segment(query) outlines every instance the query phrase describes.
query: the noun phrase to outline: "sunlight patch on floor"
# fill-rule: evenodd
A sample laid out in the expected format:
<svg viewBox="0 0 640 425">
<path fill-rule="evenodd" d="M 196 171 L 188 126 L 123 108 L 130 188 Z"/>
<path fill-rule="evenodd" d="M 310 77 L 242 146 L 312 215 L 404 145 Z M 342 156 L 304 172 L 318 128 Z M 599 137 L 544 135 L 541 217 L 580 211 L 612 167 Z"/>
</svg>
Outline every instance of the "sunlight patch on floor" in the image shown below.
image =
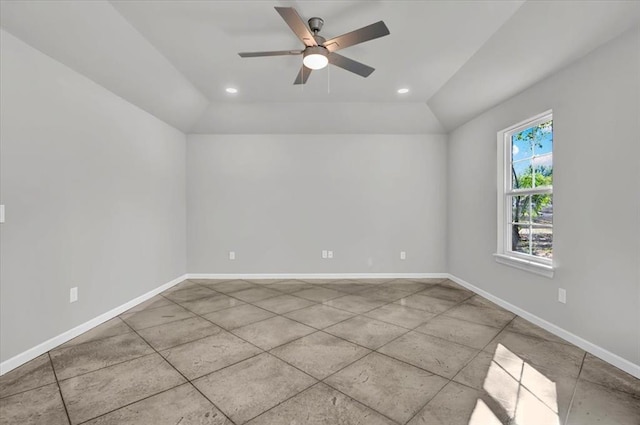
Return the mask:
<svg viewBox="0 0 640 425">
<path fill-rule="evenodd" d="M 517 425 L 560 425 L 558 413 L 557 393 L 555 383 L 522 359 L 502 345 L 498 344 L 483 384 L 484 390 L 501 405 L 510 418 L 515 418 Z M 474 418 L 477 409 L 482 415 L 485 408 L 491 410 L 482 402 L 483 408 L 479 408 L 481 400 L 479 400 L 468 425 L 475 425 Z M 477 424 L 493 422 L 485 421 Z"/>
<path fill-rule="evenodd" d="M 469 425 L 502 425 L 501 421 L 500 421 L 486 404 L 480 399 L 478 399 L 475 407 L 469 420 Z"/>
</svg>

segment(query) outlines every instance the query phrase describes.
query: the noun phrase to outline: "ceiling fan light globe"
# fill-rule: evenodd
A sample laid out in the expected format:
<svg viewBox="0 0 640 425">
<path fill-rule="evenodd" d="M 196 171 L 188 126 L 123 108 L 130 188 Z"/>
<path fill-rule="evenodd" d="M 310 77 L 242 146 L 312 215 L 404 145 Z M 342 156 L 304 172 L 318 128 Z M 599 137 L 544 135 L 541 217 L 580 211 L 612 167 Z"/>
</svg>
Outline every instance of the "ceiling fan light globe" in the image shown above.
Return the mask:
<svg viewBox="0 0 640 425">
<path fill-rule="evenodd" d="M 318 70 L 323 68 L 328 65 L 328 59 L 326 50 L 324 48 L 317 46 L 313 46 L 306 49 L 303 56 L 303 62 L 306 67 L 314 70 Z"/>
</svg>

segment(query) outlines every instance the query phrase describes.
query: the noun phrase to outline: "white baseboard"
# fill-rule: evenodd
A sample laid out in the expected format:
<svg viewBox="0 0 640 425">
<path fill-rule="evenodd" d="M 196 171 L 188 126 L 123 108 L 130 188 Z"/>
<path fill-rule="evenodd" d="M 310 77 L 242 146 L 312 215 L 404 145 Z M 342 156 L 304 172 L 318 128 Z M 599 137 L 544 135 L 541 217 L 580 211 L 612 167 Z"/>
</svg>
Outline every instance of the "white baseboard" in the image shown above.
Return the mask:
<svg viewBox="0 0 640 425">
<path fill-rule="evenodd" d="M 389 278 L 393 279 L 398 278 L 449 278 L 449 273 L 190 273 L 186 275 L 188 279 L 360 279 L 383 278 Z"/>
<path fill-rule="evenodd" d="M 601 359 L 640 379 L 640 366 L 633 363 L 599 346 L 576 335 L 518 307 L 475 286 L 468 282 L 453 275 L 447 274 L 449 279 L 521 317 L 537 325 L 555 335 L 579 347 L 593 355 Z"/>
<path fill-rule="evenodd" d="M 183 275 L 115 308 L 46 341 L 15 356 L 1 363 L 0 364 L 0 376 L 39 356 L 56 347 L 101 324 L 113 318 L 127 310 L 187 279 L 187 275 Z"/>
</svg>

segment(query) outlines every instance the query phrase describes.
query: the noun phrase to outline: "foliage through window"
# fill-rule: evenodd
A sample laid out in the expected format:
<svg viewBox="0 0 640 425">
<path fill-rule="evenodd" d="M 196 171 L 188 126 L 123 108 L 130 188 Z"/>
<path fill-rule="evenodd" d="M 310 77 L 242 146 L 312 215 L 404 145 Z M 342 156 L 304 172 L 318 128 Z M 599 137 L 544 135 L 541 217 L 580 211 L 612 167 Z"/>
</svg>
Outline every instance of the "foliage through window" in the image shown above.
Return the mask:
<svg viewBox="0 0 640 425">
<path fill-rule="evenodd" d="M 551 265 L 553 254 L 553 122 L 551 113 L 547 113 L 503 131 L 504 168 L 501 173 L 501 185 L 504 189 L 502 195 L 501 210 L 502 241 L 499 241 L 499 253 L 543 264 Z"/>
</svg>

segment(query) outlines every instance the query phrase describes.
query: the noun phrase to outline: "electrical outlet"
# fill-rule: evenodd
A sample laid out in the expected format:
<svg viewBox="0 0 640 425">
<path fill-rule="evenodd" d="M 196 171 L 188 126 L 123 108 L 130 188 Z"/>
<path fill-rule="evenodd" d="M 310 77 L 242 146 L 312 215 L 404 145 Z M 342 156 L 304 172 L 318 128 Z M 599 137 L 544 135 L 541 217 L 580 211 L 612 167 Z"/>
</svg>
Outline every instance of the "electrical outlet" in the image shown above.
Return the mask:
<svg viewBox="0 0 640 425">
<path fill-rule="evenodd" d="M 400 259 L 402 260 L 406 260 L 406 253 L 405 251 L 401 251 L 400 254 Z"/>
<path fill-rule="evenodd" d="M 322 250 L 322 257 L 323 259 L 327 259 L 328 257 L 328 251 L 326 250 Z"/>
<path fill-rule="evenodd" d="M 559 288 L 558 291 L 558 301 L 561 303 L 566 304 L 566 290 L 562 288 Z"/>
<path fill-rule="evenodd" d="M 229 260 L 235 260 L 236 258 L 236 253 L 233 251 L 229 251 Z"/>
<path fill-rule="evenodd" d="M 78 301 L 78 287 L 72 287 L 70 290 L 70 303 L 72 303 Z"/>
<path fill-rule="evenodd" d="M 329 259 L 333 259 L 333 251 L 329 250 L 328 253 L 328 257 Z"/>
</svg>

